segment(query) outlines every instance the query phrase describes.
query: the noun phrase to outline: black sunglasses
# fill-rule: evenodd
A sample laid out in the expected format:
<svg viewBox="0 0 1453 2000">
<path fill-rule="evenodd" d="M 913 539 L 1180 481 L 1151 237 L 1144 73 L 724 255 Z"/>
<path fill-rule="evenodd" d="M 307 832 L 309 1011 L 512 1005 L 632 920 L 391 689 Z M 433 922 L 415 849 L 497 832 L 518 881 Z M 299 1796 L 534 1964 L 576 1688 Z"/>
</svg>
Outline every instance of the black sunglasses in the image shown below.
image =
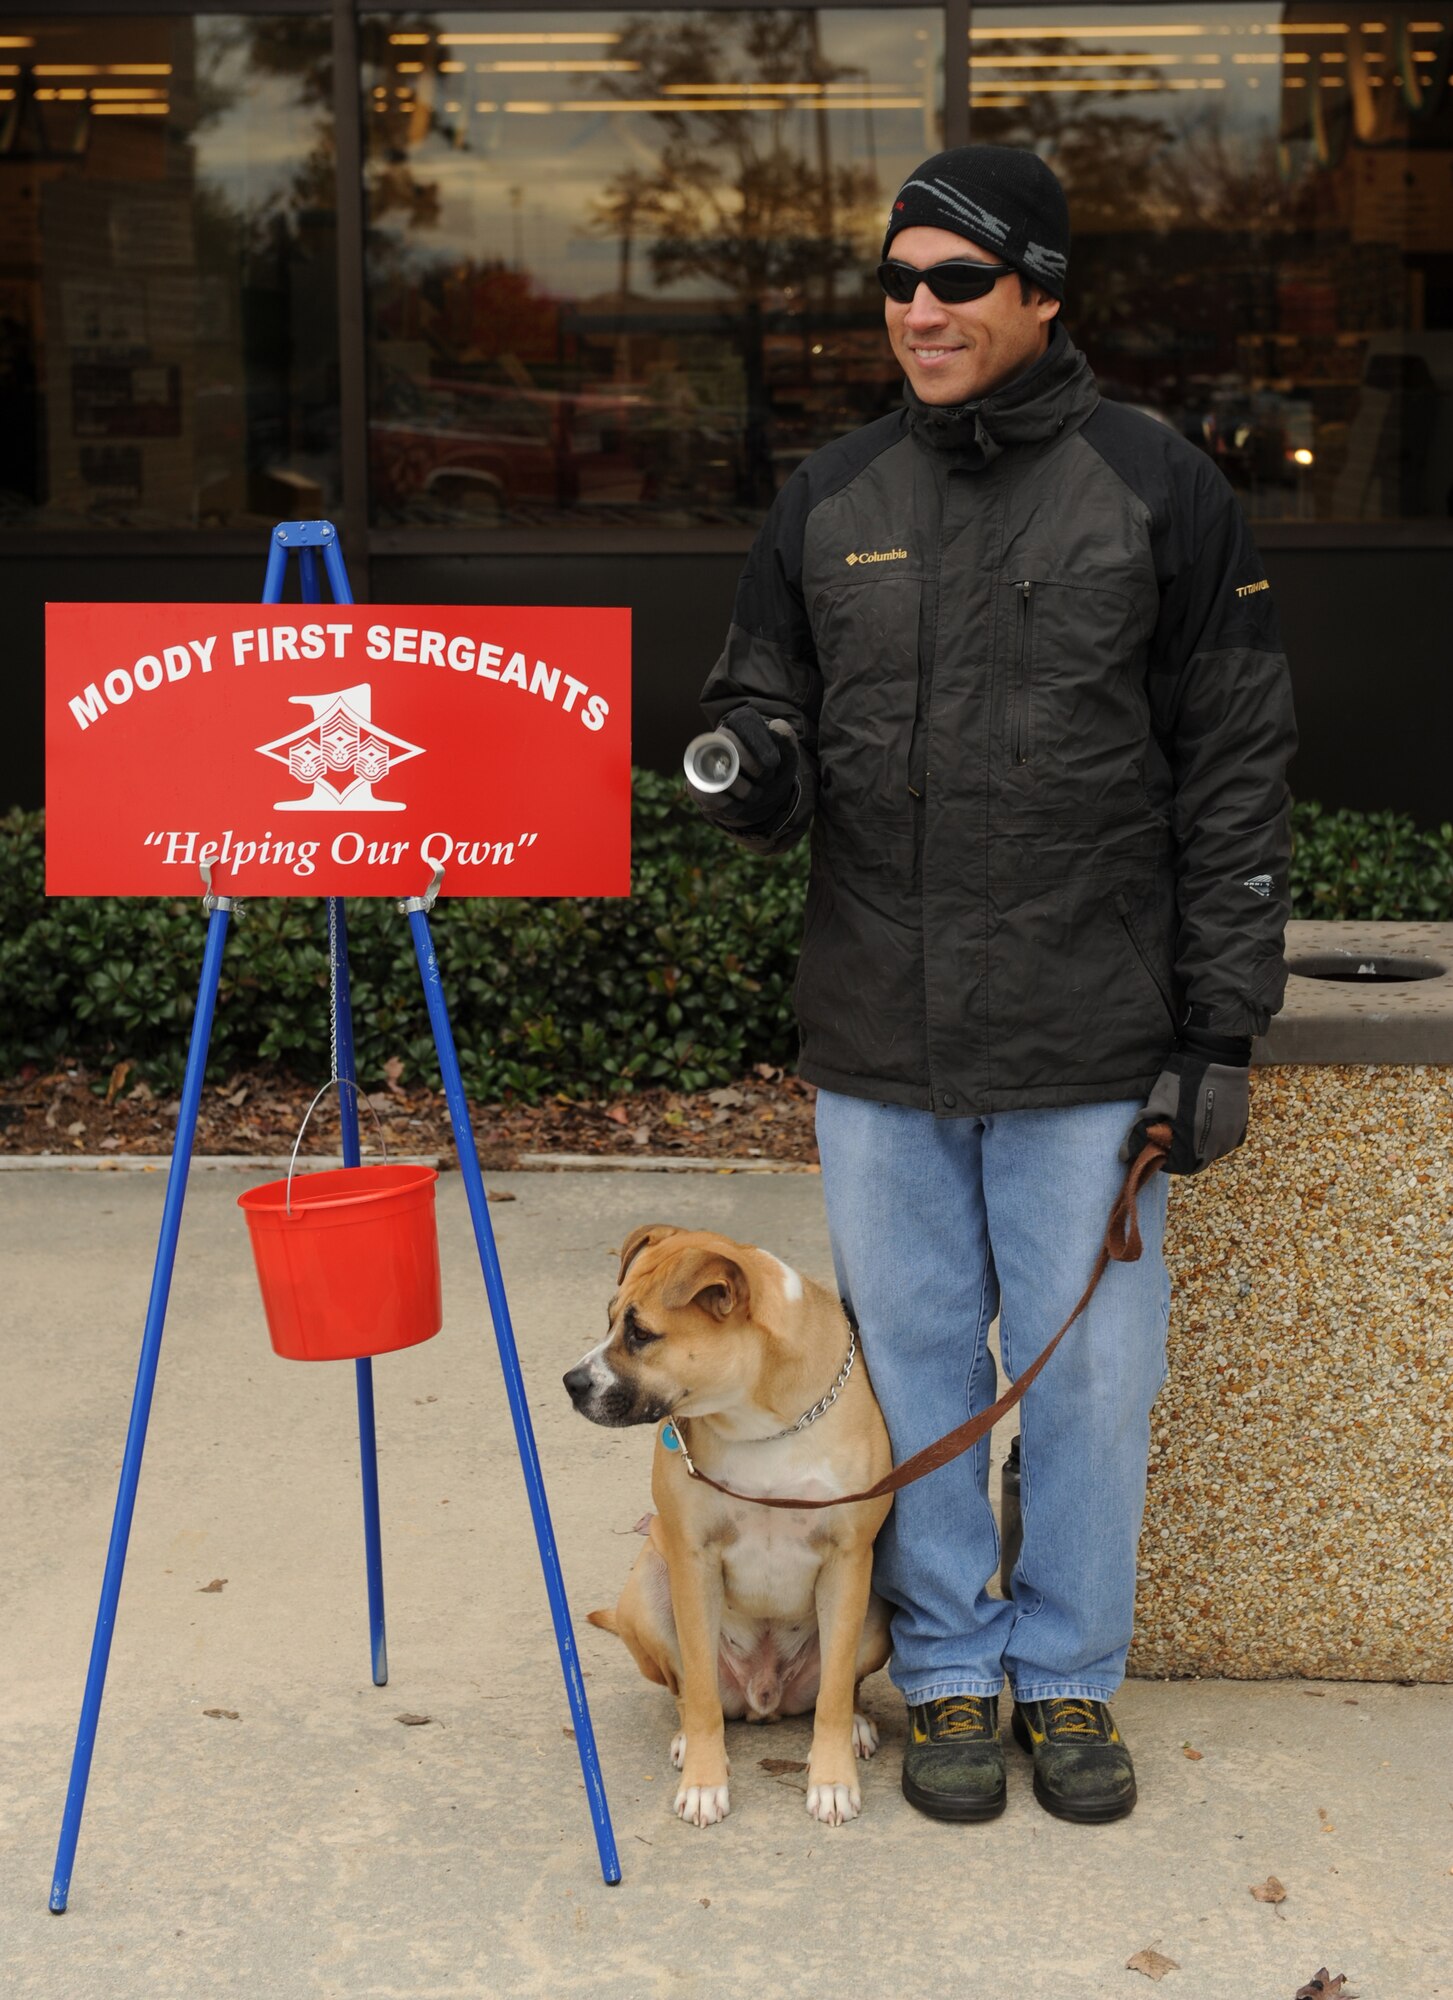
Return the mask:
<svg viewBox="0 0 1453 2000">
<path fill-rule="evenodd" d="M 961 303 L 987 296 L 999 279 L 1016 268 L 1002 264 L 985 264 L 970 260 L 950 260 L 922 269 L 897 261 L 885 261 L 878 266 L 876 275 L 883 290 L 891 300 L 903 304 L 911 303 L 920 284 L 927 284 L 934 296 L 943 303 Z"/>
</svg>

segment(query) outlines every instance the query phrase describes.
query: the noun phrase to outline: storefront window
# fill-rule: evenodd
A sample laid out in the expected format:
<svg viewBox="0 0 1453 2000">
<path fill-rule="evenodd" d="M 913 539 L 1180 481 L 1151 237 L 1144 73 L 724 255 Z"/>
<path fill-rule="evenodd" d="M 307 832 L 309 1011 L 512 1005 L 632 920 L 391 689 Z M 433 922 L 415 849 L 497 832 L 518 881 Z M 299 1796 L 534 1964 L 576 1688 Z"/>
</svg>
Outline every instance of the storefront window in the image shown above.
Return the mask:
<svg viewBox="0 0 1453 2000">
<path fill-rule="evenodd" d="M 942 143 L 942 21 L 938 10 L 786 10 L 380 16 L 364 17 L 371 506 L 374 523 L 541 525 L 637 522 L 665 527 L 755 522 L 803 455 L 896 404 L 902 385 L 883 336 L 881 296 L 872 278 L 889 195 L 915 163 Z"/>
<path fill-rule="evenodd" d="M 1253 517 L 1356 522 L 1453 514 L 1453 10 L 1445 4 L 1331 9 L 1307 0 L 1297 6 L 976 8 L 970 32 L 971 123 L 975 139 L 1036 147 L 1067 182 L 1075 231 L 1066 323 L 1094 362 L 1105 393 L 1143 405 L 1214 454 Z"/>
<path fill-rule="evenodd" d="M 337 495 L 337 314 L 329 21 L 296 17 L 72 17 L 48 13 L 0 22 L 0 527 L 78 529 L 250 525 L 324 511 Z"/>
</svg>

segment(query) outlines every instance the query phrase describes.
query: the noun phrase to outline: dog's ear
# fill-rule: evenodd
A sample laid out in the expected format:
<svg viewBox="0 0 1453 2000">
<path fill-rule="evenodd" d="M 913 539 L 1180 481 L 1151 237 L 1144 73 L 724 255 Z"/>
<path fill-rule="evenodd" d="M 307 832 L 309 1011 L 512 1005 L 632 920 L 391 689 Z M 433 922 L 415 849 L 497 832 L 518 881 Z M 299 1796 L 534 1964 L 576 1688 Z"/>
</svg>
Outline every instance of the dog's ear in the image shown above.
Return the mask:
<svg viewBox="0 0 1453 2000">
<path fill-rule="evenodd" d="M 725 1320 L 740 1306 L 746 1306 L 749 1301 L 749 1282 L 742 1266 L 720 1252 L 697 1248 L 682 1255 L 671 1268 L 661 1294 L 661 1302 L 667 1309 L 676 1310 L 694 1303 L 719 1320 Z"/>
<path fill-rule="evenodd" d="M 654 1224 L 638 1227 L 629 1234 L 622 1245 L 618 1284 L 623 1281 L 630 1265 L 642 1250 L 680 1231 L 678 1225 Z"/>
</svg>

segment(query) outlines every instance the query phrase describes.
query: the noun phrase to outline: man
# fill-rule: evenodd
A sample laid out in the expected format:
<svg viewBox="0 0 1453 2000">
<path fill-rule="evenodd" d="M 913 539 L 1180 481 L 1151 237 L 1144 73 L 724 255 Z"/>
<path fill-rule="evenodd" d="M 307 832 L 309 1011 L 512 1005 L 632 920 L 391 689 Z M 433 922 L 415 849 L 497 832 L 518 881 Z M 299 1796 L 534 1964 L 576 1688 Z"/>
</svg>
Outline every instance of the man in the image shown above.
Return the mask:
<svg viewBox="0 0 1453 2000">
<path fill-rule="evenodd" d="M 811 455 L 780 494 L 755 544 L 703 707 L 742 744 L 743 777 L 700 808 L 755 852 L 780 853 L 812 828 L 812 869 L 797 990 L 802 1076 L 818 1085 L 818 1135 L 835 1264 L 899 1461 L 992 1401 L 996 1375 L 985 1337 L 997 1309 L 1004 1368 L 1017 1376 L 1065 1319 L 1087 1281 L 1124 1165 L 1156 1116 L 1171 1122 L 1170 1173 L 1197 1173 L 1245 1137 L 1251 1041 L 1282 1002 L 1290 840 L 1285 765 L 1295 745 L 1288 679 L 1266 578 L 1229 487 L 1207 457 L 1151 416 L 1100 399 L 1089 367 L 1060 324 L 1070 246 L 1061 185 L 1032 152 L 971 145 L 926 160 L 893 199 L 880 269 L 889 342 L 906 378 L 904 408 Z M 997 1700 L 1007 1674 L 1040 1805 L 1073 1821 L 1111 1821 L 1135 1805 L 1134 1766 L 1106 1705 L 1124 1677 L 1153 1400 L 1164 1378 L 1169 1286 L 1161 1251 L 1167 1183 L 1156 1176 L 1141 1195 L 1142 1260 L 1110 1266 L 1089 1308 L 1021 1404 L 1023 1541 L 1009 1602 L 986 1594 L 999 1552 L 987 1491 L 988 1443 L 901 1492 L 878 1544 L 874 1584 L 893 1606 L 893 1676 L 910 1708 L 902 1787 L 915 1807 L 949 1821 L 992 1818 L 1007 1799 Z"/>
</svg>

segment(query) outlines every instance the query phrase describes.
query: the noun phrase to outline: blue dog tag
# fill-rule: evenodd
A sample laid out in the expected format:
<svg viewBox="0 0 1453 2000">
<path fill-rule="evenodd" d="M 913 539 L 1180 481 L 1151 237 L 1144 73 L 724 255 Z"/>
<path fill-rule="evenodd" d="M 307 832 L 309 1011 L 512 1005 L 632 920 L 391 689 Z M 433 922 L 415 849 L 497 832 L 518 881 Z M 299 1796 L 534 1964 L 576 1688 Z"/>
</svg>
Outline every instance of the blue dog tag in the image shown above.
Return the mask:
<svg viewBox="0 0 1453 2000">
<path fill-rule="evenodd" d="M 668 1451 L 675 1452 L 681 1449 L 681 1442 L 673 1424 L 668 1421 L 664 1426 L 661 1433 L 661 1440 L 664 1446 Z"/>
</svg>

